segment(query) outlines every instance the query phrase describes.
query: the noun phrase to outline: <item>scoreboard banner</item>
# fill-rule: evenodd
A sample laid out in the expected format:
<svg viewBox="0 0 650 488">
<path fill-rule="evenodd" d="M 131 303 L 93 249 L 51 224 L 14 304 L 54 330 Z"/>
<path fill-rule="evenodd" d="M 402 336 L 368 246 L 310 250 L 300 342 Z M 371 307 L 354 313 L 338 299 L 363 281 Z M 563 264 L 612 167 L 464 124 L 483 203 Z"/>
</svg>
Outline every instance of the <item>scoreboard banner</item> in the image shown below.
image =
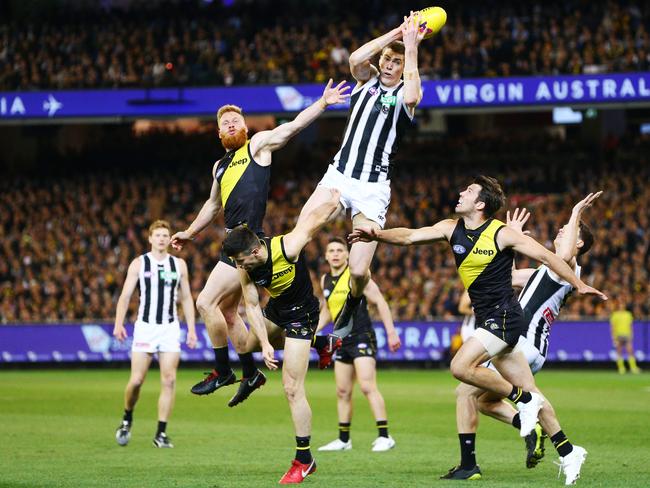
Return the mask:
<svg viewBox="0 0 650 488">
<path fill-rule="evenodd" d="M 127 326 L 129 337 L 122 343 L 112 337 L 112 324 L 98 323 L 94 324 L 42 324 L 33 325 L 13 324 L 0 326 L 0 364 L 15 363 L 58 363 L 107 362 L 123 362 L 129 360 L 133 330 L 133 325 Z M 374 325 L 377 336 L 377 356 L 380 361 L 440 361 L 448 358 L 451 339 L 459 327 L 459 322 L 404 322 L 395 324 L 402 343 L 401 349 L 394 353 L 390 352 L 387 346 L 385 331 L 379 323 Z M 614 354 L 608 322 L 555 322 L 552 327 L 548 357 L 548 361 L 559 361 L 584 362 L 613 360 Z M 205 326 L 200 323 L 197 327 L 198 343 L 196 349 L 190 349 L 183 343 L 181 357 L 183 361 L 208 362 L 213 360 L 213 353 Z M 650 322 L 635 322 L 634 327 L 634 343 L 637 360 L 644 361 L 650 357 Z M 231 360 L 237 361 L 237 356 L 231 348 Z M 182 325 L 183 341 L 187 329 Z M 316 353 L 312 350 L 312 361 L 317 359 Z M 275 356 L 282 358 L 282 351 L 277 351 Z M 257 353 L 257 359 L 261 361 L 261 355 Z"/>
<path fill-rule="evenodd" d="M 24 92 L 0 92 L 0 121 L 32 119 L 170 117 L 215 115 L 219 106 L 230 103 L 240 105 L 248 113 L 279 113 L 300 111 L 321 97 L 324 85 L 265 85 L 226 87 L 202 87 L 42 91 Z M 467 79 L 447 80 L 423 80 L 423 99 L 418 107 L 439 109 L 513 107 L 524 106 L 562 106 L 620 104 L 650 104 L 650 71 L 637 73 Z M 331 107 L 332 110 L 347 110 L 347 104 Z"/>
</svg>

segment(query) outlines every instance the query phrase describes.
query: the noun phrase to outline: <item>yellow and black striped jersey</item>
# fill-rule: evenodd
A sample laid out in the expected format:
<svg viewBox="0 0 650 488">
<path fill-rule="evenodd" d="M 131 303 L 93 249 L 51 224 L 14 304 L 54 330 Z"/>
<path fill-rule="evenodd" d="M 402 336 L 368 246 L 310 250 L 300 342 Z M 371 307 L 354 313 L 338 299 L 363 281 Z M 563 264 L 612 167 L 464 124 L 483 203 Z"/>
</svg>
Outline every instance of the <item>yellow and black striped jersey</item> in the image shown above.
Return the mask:
<svg viewBox="0 0 650 488">
<path fill-rule="evenodd" d="M 261 166 L 254 160 L 250 151 L 250 139 L 242 147 L 234 151 L 228 151 L 218 163 L 214 176 L 220 186 L 221 201 L 224 212 L 225 227 L 231 229 L 242 224 L 247 224 L 249 228 L 258 234 L 263 234 L 262 223 L 265 214 L 270 184 L 270 166 Z"/>
<path fill-rule="evenodd" d="M 499 231 L 506 225 L 497 219 L 490 219 L 476 229 L 467 229 L 464 224 L 464 219 L 459 219 L 450 239 L 451 245 L 460 277 L 469 294 L 476 316 L 480 317 L 490 309 L 512 302 L 515 298 L 514 291 L 512 287 L 512 268 L 514 253 L 512 249 L 501 250 L 498 246 L 496 240 Z"/>
<path fill-rule="evenodd" d="M 323 287 L 323 292 L 332 320 L 335 321 L 343 307 L 350 291 L 350 274 L 349 267 L 346 267 L 344 271 L 340 275 L 334 276 L 330 273 L 324 274 Z M 372 325 L 367 306 L 367 301 L 364 295 L 361 301 L 355 312 L 353 319 L 353 327 L 351 335 L 355 335 L 372 329 Z"/>
<path fill-rule="evenodd" d="M 287 257 L 284 249 L 283 236 L 277 236 L 272 238 L 262 238 L 262 242 L 266 246 L 268 253 L 267 261 L 263 265 L 248 272 L 249 276 L 257 285 L 265 288 L 269 293 L 271 297 L 268 305 L 279 311 L 287 311 L 296 310 L 306 305 L 318 307 L 318 300 L 314 295 L 310 275 L 305 260 L 303 250 L 295 262 L 290 261 Z"/>
</svg>

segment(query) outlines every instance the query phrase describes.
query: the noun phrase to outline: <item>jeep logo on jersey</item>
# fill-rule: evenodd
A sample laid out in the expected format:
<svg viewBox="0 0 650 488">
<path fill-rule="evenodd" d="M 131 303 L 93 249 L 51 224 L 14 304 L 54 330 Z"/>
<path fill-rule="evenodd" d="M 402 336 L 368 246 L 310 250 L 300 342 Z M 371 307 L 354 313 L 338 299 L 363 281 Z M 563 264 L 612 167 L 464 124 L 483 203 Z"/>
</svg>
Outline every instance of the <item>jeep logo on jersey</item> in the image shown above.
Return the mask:
<svg viewBox="0 0 650 488">
<path fill-rule="evenodd" d="M 246 157 L 232 162 L 230 165 L 230 167 L 234 167 L 239 165 L 243 165 L 247 163 L 248 163 L 248 158 Z"/>
<path fill-rule="evenodd" d="M 462 254 L 466 253 L 466 249 L 464 246 L 457 244 L 452 247 L 454 253 L 458 254 Z"/>
<path fill-rule="evenodd" d="M 490 249 L 490 250 L 481 249 L 475 248 L 472 252 L 473 254 L 489 256 L 493 256 L 495 253 L 495 251 Z"/>
<path fill-rule="evenodd" d="M 289 273 L 293 270 L 293 267 L 291 267 L 273 274 L 272 279 L 272 281 L 284 276 Z"/>
</svg>

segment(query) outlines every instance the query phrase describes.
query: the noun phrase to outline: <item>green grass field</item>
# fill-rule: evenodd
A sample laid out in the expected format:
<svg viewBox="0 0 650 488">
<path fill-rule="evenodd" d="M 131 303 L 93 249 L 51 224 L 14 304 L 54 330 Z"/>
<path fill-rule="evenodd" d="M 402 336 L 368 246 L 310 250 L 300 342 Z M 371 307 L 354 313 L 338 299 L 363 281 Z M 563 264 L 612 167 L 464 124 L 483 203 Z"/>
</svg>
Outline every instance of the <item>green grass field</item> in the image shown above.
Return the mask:
<svg viewBox="0 0 650 488">
<path fill-rule="evenodd" d="M 0 371 L 0 487 L 274 487 L 294 456 L 294 441 L 290 418 L 278 373 L 268 374 L 269 382 L 245 403 L 233 409 L 226 406 L 233 387 L 206 397 L 194 397 L 188 390 L 202 372 L 185 368 L 179 374 L 177 403 L 167 431 L 177 447 L 172 450 L 153 449 L 151 442 L 156 427 L 157 371 L 151 371 L 135 412 L 132 442 L 125 448 L 117 446 L 113 435 L 122 413 L 122 391 L 129 372 L 125 370 L 49 371 Z M 448 371 L 418 371 L 381 370 L 378 379 L 388 407 L 390 429 L 398 447 L 388 453 L 372 453 L 369 446 L 377 434 L 365 398 L 355 392 L 355 414 L 352 425 L 353 451 L 316 454 L 318 471 L 305 481 L 306 486 L 349 487 L 393 487 L 450 486 L 457 482 L 445 482 L 437 479 L 459 460 L 454 411 L 454 382 Z M 579 485 L 628 488 L 650 486 L 650 375 L 620 377 L 612 372 L 545 371 L 538 376 L 539 385 L 553 402 L 568 438 L 590 451 Z M 484 474 L 480 487 L 563 486 L 552 461 L 558 457 L 550 444 L 545 460 L 534 470 L 525 469 L 523 443 L 514 429 L 483 417 L 477 441 L 477 455 Z M 311 370 L 308 376 L 308 392 L 313 411 L 313 448 L 335 439 L 337 424 L 333 372 Z"/>
</svg>

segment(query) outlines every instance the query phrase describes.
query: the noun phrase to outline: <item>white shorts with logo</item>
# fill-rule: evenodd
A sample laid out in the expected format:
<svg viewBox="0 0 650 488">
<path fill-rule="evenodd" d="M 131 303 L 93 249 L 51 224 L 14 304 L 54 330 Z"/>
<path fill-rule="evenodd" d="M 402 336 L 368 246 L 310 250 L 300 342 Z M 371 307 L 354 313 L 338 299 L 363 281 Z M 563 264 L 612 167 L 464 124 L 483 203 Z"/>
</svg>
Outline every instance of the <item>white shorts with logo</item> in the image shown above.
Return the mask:
<svg viewBox="0 0 650 488">
<path fill-rule="evenodd" d="M 180 352 L 181 348 L 180 344 L 181 332 L 179 322 L 174 322 L 167 324 L 151 324 L 141 321 L 136 321 L 134 328 L 134 333 L 132 345 L 132 352 L 143 352 L 147 353 L 164 352 Z"/>
<path fill-rule="evenodd" d="M 542 369 L 546 359 L 534 345 L 524 336 L 520 336 L 519 340 L 513 352 L 522 352 L 526 359 L 533 374 L 535 374 Z M 493 364 L 492 361 L 488 361 L 482 365 L 498 372 L 498 371 Z"/>
<path fill-rule="evenodd" d="M 391 196 L 390 181 L 372 182 L 361 181 L 347 176 L 337 170 L 334 166 L 330 164 L 324 176 L 318 184 L 326 188 L 333 188 L 339 190 L 341 193 L 340 201 L 346 210 L 351 209 L 352 217 L 359 213 L 361 213 L 369 219 L 377 223 L 383 228 L 386 221 L 386 213 L 390 202 Z"/>
</svg>

